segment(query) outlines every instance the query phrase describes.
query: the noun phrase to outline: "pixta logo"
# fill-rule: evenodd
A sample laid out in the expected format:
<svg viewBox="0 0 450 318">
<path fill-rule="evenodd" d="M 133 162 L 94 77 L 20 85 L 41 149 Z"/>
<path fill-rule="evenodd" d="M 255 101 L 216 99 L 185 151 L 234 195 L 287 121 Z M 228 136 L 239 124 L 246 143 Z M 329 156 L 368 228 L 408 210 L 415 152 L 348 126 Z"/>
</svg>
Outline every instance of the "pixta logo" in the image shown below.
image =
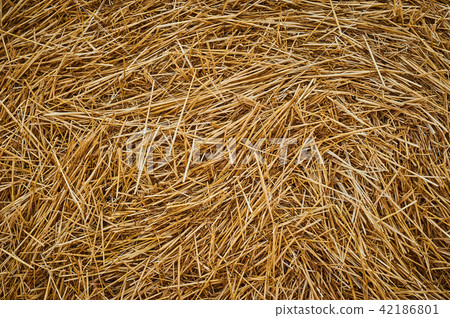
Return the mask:
<svg viewBox="0 0 450 318">
<path fill-rule="evenodd" d="M 278 157 L 279 164 L 283 166 L 291 164 L 300 165 L 306 165 L 315 160 L 318 164 L 323 165 L 324 161 L 312 134 L 300 142 L 295 138 L 261 138 L 254 140 L 246 138 L 239 139 L 233 138 L 193 138 L 190 144 L 188 163 L 193 165 L 208 161 L 228 160 L 231 165 L 247 165 L 253 160 L 263 165 L 265 161 L 263 154 L 273 150 Z M 126 161 L 129 166 L 136 166 L 139 171 L 147 170 L 147 172 L 151 172 L 161 168 L 171 162 L 175 153 L 174 146 L 176 139 L 176 135 L 171 135 L 164 131 L 163 126 L 159 126 L 155 129 L 146 128 L 130 136 L 126 142 Z M 206 152 L 204 148 L 208 149 Z"/>
</svg>

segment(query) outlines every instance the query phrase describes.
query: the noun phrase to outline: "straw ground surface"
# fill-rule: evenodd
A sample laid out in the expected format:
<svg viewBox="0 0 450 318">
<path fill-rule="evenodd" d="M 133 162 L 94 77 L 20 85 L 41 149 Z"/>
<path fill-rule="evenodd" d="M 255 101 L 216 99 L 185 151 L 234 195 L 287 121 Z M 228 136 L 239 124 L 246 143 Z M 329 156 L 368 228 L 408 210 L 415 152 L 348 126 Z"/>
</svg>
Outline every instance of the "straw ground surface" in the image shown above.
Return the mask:
<svg viewBox="0 0 450 318">
<path fill-rule="evenodd" d="M 445 0 L 338 1 L 334 0 L 173 1 L 3 0 L 0 9 L 0 296 L 4 299 L 448 299 L 450 295 L 450 188 L 449 115 L 450 3 Z M 159 133 L 149 143 L 166 136 L 166 147 L 157 146 L 153 157 L 161 159 L 168 148 L 170 160 L 156 170 L 131 157 L 126 141 L 142 131 Z M 213 152 L 215 145 L 201 145 L 201 162 L 192 160 L 196 141 L 212 138 L 224 141 L 225 156 L 206 160 L 202 154 Z M 280 165 L 281 147 L 268 141 L 273 138 L 293 138 L 298 141 L 287 148 L 287 163 Z M 298 165 L 306 140 L 314 140 L 315 155 Z M 231 140 L 236 140 L 236 162 L 230 161 Z"/>
</svg>

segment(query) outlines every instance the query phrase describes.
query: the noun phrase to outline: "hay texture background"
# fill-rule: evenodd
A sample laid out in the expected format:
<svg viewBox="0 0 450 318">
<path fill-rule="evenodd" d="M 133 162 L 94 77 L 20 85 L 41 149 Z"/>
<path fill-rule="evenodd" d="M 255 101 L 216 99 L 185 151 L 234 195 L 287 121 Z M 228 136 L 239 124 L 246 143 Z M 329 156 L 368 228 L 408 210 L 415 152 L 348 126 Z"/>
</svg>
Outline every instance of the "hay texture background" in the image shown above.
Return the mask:
<svg viewBox="0 0 450 318">
<path fill-rule="evenodd" d="M 176 1 L 1 0 L 0 51 L 0 294 L 2 299 L 448 299 L 450 295 L 450 193 L 449 110 L 450 6 L 447 0 L 338 1 L 334 0 Z M 127 163 L 127 140 L 142 129 L 168 136 L 172 158 L 167 164 L 153 171 L 139 168 L 139 162 Z M 238 156 L 234 165 L 226 157 L 194 163 L 190 161 L 195 139 L 237 140 Z M 245 140 L 253 143 L 262 138 L 296 138 L 298 143 L 289 147 L 287 164 L 280 165 L 280 147 L 266 142 L 261 149 L 261 163 Z M 324 164 L 315 157 L 298 165 L 295 160 L 309 136 L 313 137 Z"/>
</svg>

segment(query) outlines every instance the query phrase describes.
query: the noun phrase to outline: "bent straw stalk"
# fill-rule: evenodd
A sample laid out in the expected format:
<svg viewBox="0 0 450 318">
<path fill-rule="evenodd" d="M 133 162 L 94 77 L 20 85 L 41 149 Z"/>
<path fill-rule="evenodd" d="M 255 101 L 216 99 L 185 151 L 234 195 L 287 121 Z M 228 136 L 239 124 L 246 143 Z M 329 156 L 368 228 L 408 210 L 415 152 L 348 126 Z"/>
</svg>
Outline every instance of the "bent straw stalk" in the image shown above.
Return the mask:
<svg viewBox="0 0 450 318">
<path fill-rule="evenodd" d="M 450 9 L 448 1 L 403 0 L 377 1 L 296 0 L 238 1 L 167 1 L 22 0 L 0 2 L 0 294 L 2 299 L 448 299 L 450 295 L 450 174 L 449 109 Z M 196 145 L 201 140 L 221 140 L 223 156 L 206 156 L 218 150 L 215 143 Z M 319 154 L 305 158 L 303 148 L 312 139 Z M 169 152 L 170 160 L 152 170 L 146 161 L 151 153 L 155 161 L 163 162 Z M 295 140 L 284 149 L 269 140 Z"/>
</svg>

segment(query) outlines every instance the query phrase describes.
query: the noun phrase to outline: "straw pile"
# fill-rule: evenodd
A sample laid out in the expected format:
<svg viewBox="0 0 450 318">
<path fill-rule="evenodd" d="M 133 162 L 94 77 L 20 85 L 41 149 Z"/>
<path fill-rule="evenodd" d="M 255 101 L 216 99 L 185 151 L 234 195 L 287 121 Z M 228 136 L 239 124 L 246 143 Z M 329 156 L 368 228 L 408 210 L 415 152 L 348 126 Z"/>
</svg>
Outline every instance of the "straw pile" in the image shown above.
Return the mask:
<svg viewBox="0 0 450 318">
<path fill-rule="evenodd" d="M 41 1 L 2 1 L 0 61 L 0 294 L 2 299 L 445 299 L 450 297 L 450 171 L 449 112 L 450 6 L 447 0 L 332 1 L 328 0 L 180 1 L 117 1 L 63 0 Z M 156 170 L 141 166 L 138 159 L 128 162 L 127 141 L 143 130 L 167 137 L 171 160 Z M 234 137 L 238 155 L 234 164 L 227 156 L 193 162 L 194 140 L 222 139 L 227 150 Z M 281 147 L 266 141 L 272 138 L 294 138 L 299 142 L 288 147 L 287 164 L 280 165 Z M 295 161 L 309 137 L 320 152 L 299 164 Z M 215 145 L 202 145 L 202 154 L 214 150 Z M 163 158 L 165 149 L 159 146 L 154 157 Z M 261 147 L 254 145 L 262 138 L 266 139 Z M 262 161 L 254 154 L 259 147 Z"/>
</svg>

